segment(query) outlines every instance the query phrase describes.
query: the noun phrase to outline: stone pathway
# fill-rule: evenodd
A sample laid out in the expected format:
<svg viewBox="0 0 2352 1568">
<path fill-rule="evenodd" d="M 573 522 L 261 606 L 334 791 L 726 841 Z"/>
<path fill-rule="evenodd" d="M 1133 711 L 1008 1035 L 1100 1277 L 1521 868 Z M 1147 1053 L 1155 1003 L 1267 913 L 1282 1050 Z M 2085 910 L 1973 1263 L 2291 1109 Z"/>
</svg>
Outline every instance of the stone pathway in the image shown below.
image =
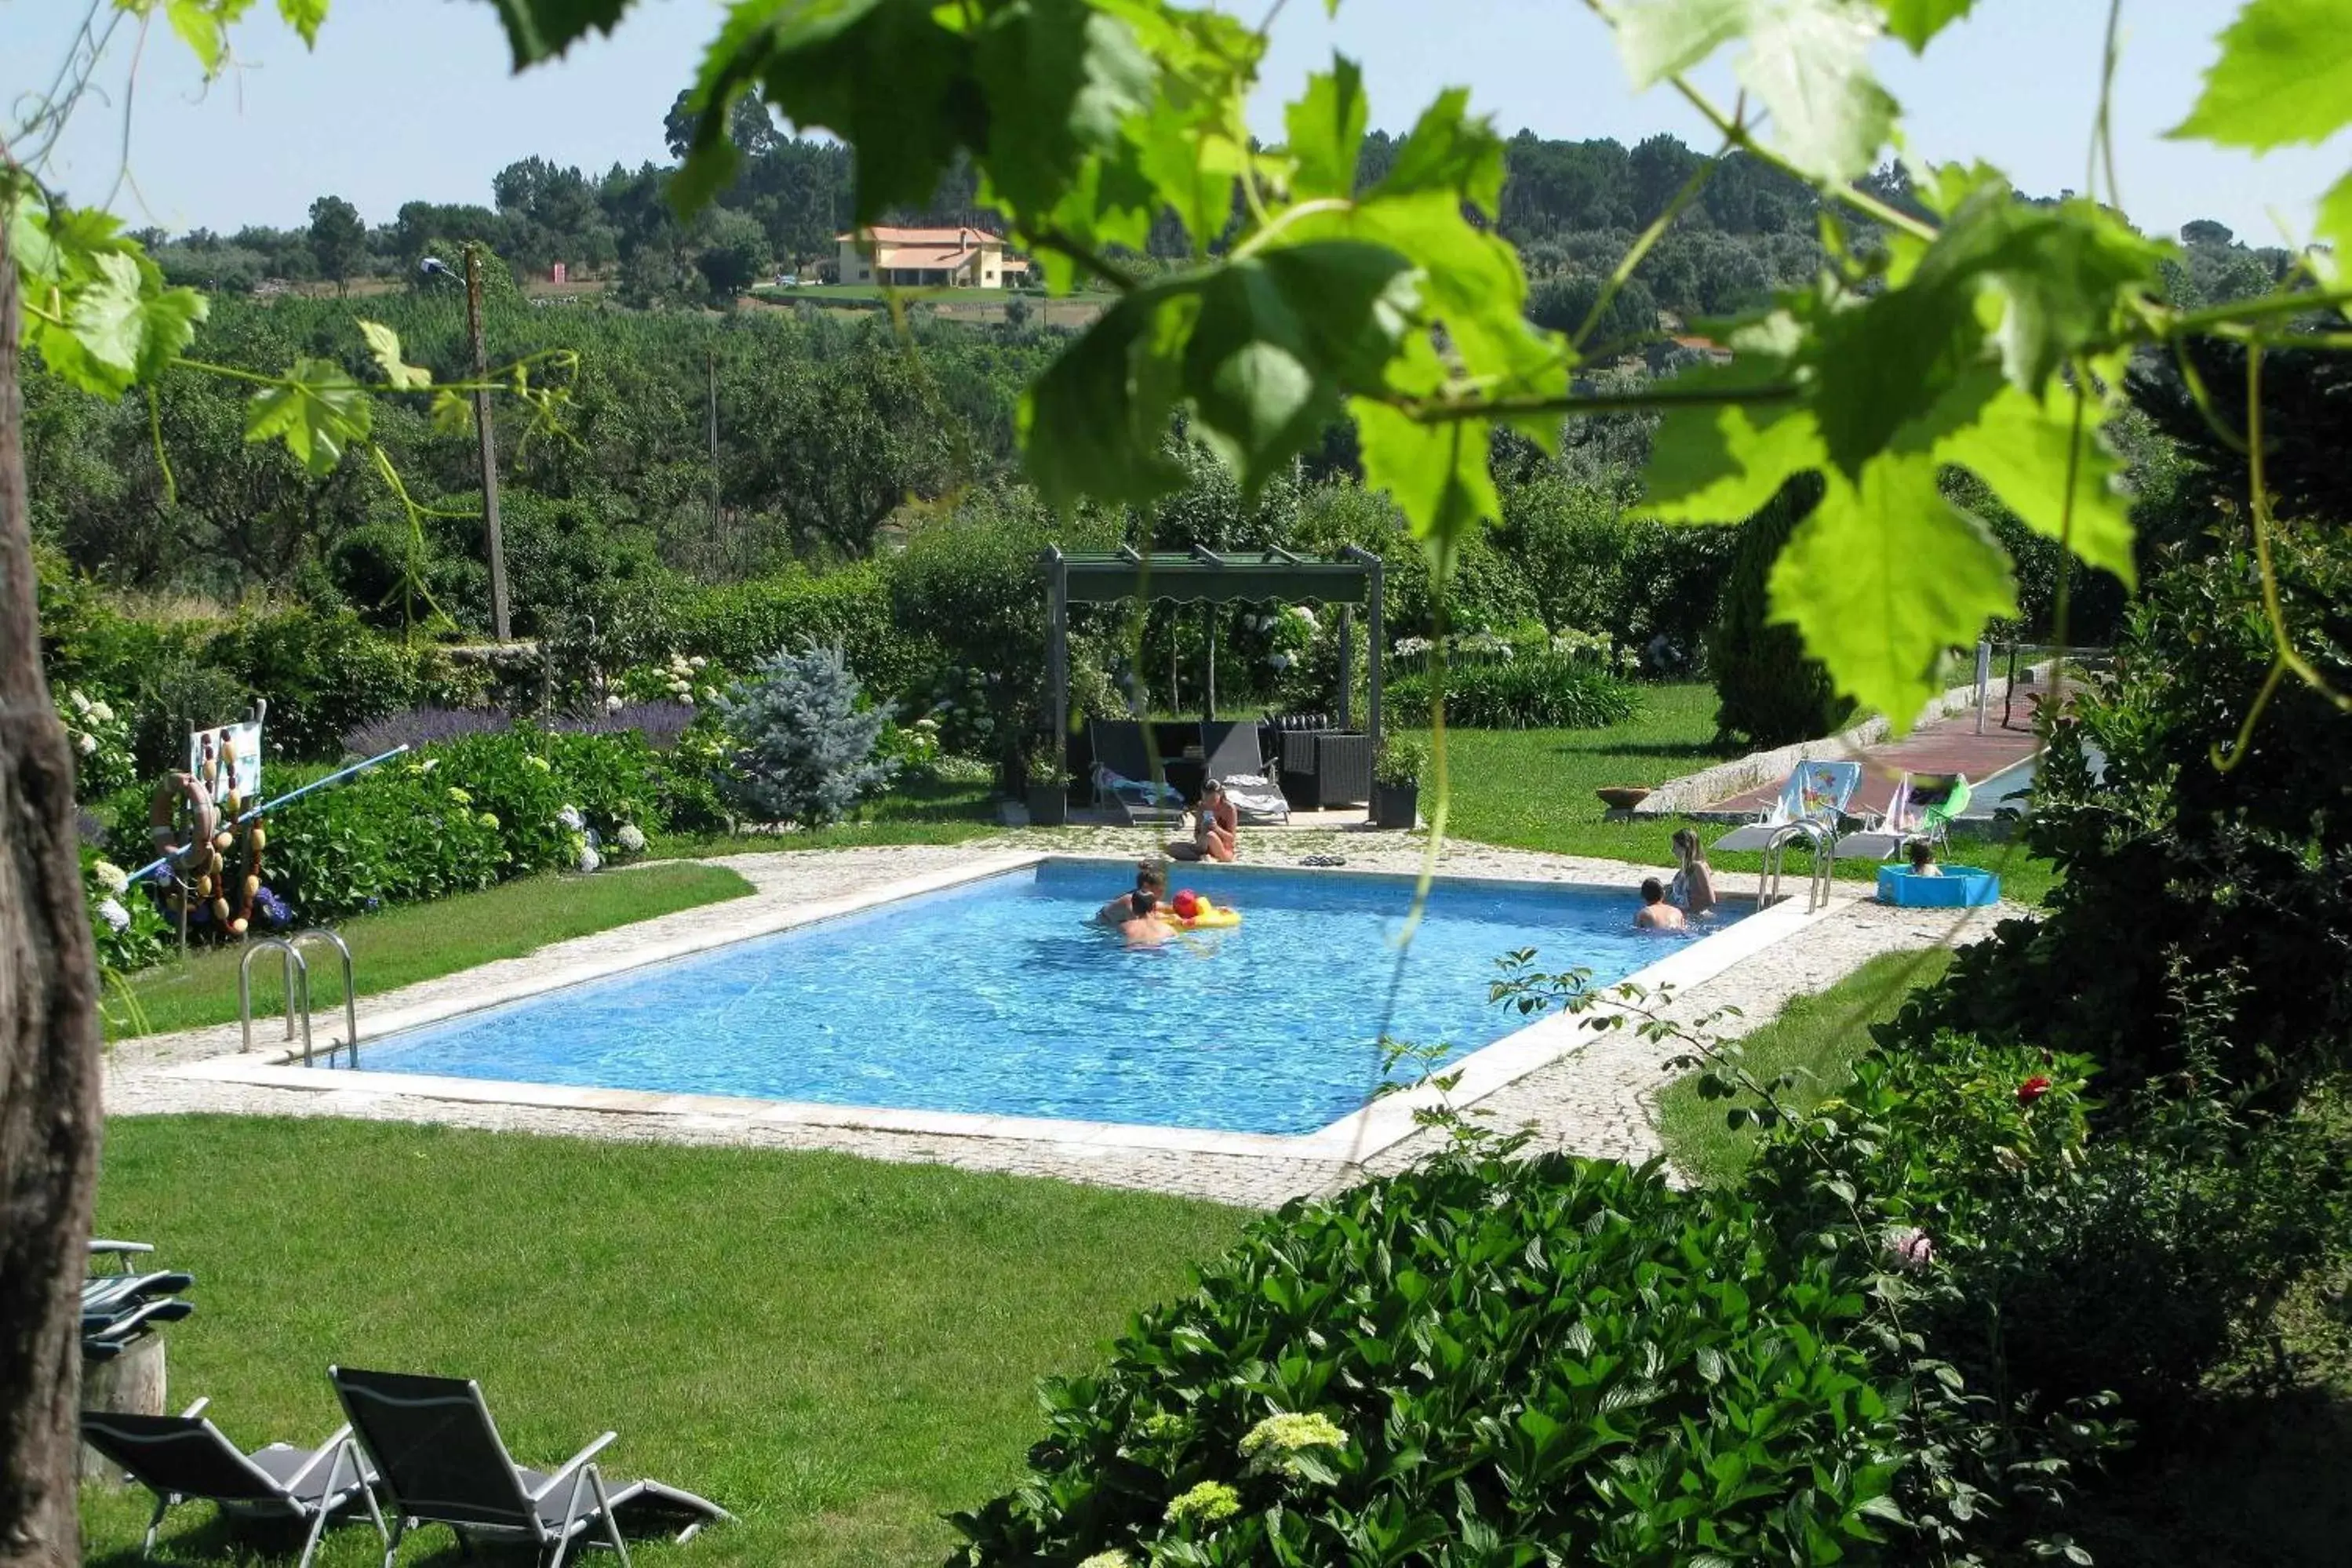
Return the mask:
<svg viewBox="0 0 2352 1568">
<path fill-rule="evenodd" d="M 624 1140 L 813 1149 L 1171 1192 L 1261 1208 L 1346 1186 L 1370 1170 L 1395 1169 L 1425 1149 L 1428 1134 L 1392 1146 L 1370 1163 L 1205 1154 L 1015 1138 L 948 1136 L 856 1127 L 771 1124 L 699 1115 L 572 1110 L 452 1101 L 352 1088 L 318 1092 L 179 1077 L 168 1068 L 238 1049 L 239 1030 L 232 1025 L 119 1042 L 110 1049 L 105 1092 L 109 1115 L 200 1113 L 347 1116 Z M 917 846 L 743 854 L 718 860 L 754 883 L 754 894 L 582 938 L 362 1001 L 362 1030 L 374 1033 L 404 1013 L 545 981 L 590 963 L 637 955 L 664 943 L 725 939 L 729 931 L 771 925 L 779 912 L 1023 851 L 1137 857 L 1152 852 L 1160 839 L 1138 830 L 1071 828 L 1027 831 L 958 846 Z M 1658 1152 L 1650 1105 L 1674 1051 L 1622 1030 L 1604 1033 L 1481 1102 L 1497 1127 L 1534 1126 L 1537 1146 L 1602 1157 L 1644 1160 Z M 1686 1021 L 1728 1005 L 1741 1009 L 1747 1029 L 1767 1022 L 1790 998 L 1822 989 L 1877 954 L 1974 939 L 2011 908 L 1971 911 L 1965 919 L 1843 899 L 1819 921 L 1673 999 L 1662 1015 Z M 1456 842 L 1444 845 L 1436 865 L 1445 874 L 1589 882 L 1634 890 L 1651 867 Z M 1268 862 L 1295 864 L 1302 855 L 1342 854 L 1354 868 L 1412 872 L 1424 864 L 1426 840 L 1387 833 L 1286 834 Z M 1727 894 L 1753 894 L 1752 878 L 1725 873 L 1718 880 Z"/>
</svg>

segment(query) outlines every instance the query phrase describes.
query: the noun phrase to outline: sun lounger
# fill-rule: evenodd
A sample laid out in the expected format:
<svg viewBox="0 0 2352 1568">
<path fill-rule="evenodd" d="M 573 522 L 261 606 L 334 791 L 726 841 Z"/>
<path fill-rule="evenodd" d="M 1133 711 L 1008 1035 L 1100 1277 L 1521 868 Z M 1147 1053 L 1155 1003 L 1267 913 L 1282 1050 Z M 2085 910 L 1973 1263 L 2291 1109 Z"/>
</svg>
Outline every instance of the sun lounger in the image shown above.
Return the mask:
<svg viewBox="0 0 2352 1568">
<path fill-rule="evenodd" d="M 1861 779 L 1861 764 L 1855 760 L 1801 761 L 1791 771 L 1774 804 L 1754 821 L 1739 827 L 1714 842 L 1711 851 L 1762 851 L 1778 831 L 1799 821 L 1815 821 L 1833 829 L 1853 796 Z"/>
<path fill-rule="evenodd" d="M 1130 824 L 1181 821 L 1187 804 L 1181 792 L 1167 784 L 1163 777 L 1155 779 L 1141 722 L 1132 720 L 1090 720 L 1089 743 L 1094 760 L 1093 787 L 1096 804 L 1118 808 Z"/>
<path fill-rule="evenodd" d="M 550 1473 L 520 1467 L 510 1458 L 477 1384 L 470 1380 L 330 1367 L 330 1376 L 361 1447 L 375 1469 L 392 1517 L 384 1562 L 391 1568 L 403 1532 L 425 1522 L 447 1524 L 465 1544 L 474 1536 L 528 1543 L 548 1568 L 560 1568 L 572 1542 L 609 1546 L 627 1564 L 625 1528 L 672 1530 L 682 1542 L 712 1520 L 731 1518 L 723 1509 L 698 1496 L 652 1481 L 607 1482 L 593 1458 L 617 1437 L 609 1430 Z"/>
<path fill-rule="evenodd" d="M 1915 839 L 1938 844 L 1946 841 L 1950 822 L 1968 809 L 1973 790 L 1965 774 L 1904 773 L 1885 813 L 1860 831 L 1840 840 L 1834 852 L 1838 858 L 1890 859 Z"/>
<path fill-rule="evenodd" d="M 1204 775 L 1223 781 L 1234 776 L 1262 777 L 1266 773 L 1257 722 L 1204 721 L 1201 727 Z"/>
<path fill-rule="evenodd" d="M 362 1500 L 383 1535 L 386 1530 L 367 1486 L 372 1478 L 345 1426 L 313 1450 L 275 1443 L 247 1455 L 202 1415 L 209 1401 L 199 1400 L 180 1416 L 82 1412 L 82 1439 L 156 1496 L 156 1506 L 142 1542 L 142 1555 L 151 1554 L 161 1524 L 171 1507 L 190 1500 L 210 1500 L 230 1517 L 306 1521 L 310 1530 L 298 1568 L 308 1568 L 329 1521 Z"/>
</svg>

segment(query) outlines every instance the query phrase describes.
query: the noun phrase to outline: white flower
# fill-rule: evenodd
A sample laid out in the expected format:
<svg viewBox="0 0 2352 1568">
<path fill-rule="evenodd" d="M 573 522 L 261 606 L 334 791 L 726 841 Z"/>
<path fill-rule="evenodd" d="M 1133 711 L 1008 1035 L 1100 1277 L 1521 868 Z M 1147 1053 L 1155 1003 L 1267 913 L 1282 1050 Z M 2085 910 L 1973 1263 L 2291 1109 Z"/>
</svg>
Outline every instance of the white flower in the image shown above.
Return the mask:
<svg viewBox="0 0 2352 1568">
<path fill-rule="evenodd" d="M 700 692 L 701 700 L 708 702 L 716 702 L 718 695 L 716 690 L 710 686 L 705 685 Z"/>
<path fill-rule="evenodd" d="M 102 701 L 90 703 L 88 709 L 88 716 L 93 722 L 104 724 L 113 722 L 115 716 L 110 706 Z"/>
<path fill-rule="evenodd" d="M 77 689 L 68 693 L 69 703 L 78 713 L 86 715 L 89 712 L 91 705 L 89 699 Z"/>
<path fill-rule="evenodd" d="M 694 697 L 689 694 L 681 694 L 678 699 L 683 706 L 692 707 L 696 706 Z"/>
<path fill-rule="evenodd" d="M 939 727 L 939 724 L 936 718 L 927 716 L 915 721 L 913 727 L 920 730 L 936 731 Z"/>
<path fill-rule="evenodd" d="M 646 840 L 642 831 L 634 824 L 624 824 L 617 830 L 616 841 L 623 851 L 632 854 L 643 852 L 646 846 Z"/>
<path fill-rule="evenodd" d="M 1286 652 L 1276 652 L 1268 656 L 1267 663 L 1277 671 L 1286 670 L 1294 664 L 1293 656 Z"/>
<path fill-rule="evenodd" d="M 99 749 L 99 743 L 95 736 L 84 731 L 76 737 L 79 750 L 85 756 L 93 754 Z"/>
<path fill-rule="evenodd" d="M 583 873 L 594 873 L 600 869 L 603 862 L 602 858 L 594 845 L 583 841 L 579 845 L 577 869 Z"/>
<path fill-rule="evenodd" d="M 608 712 L 615 712 L 621 709 L 625 705 L 625 699 L 618 694 L 606 696 L 605 706 Z"/>
<path fill-rule="evenodd" d="M 1317 624 L 1317 618 L 1309 607 L 1301 605 L 1289 607 L 1289 613 L 1310 627 Z"/>
<path fill-rule="evenodd" d="M 688 661 L 689 668 L 698 672 L 706 668 L 709 660 L 703 656 L 694 656 Z"/>
<path fill-rule="evenodd" d="M 100 860 L 94 862 L 89 870 L 93 880 L 110 894 L 120 894 L 127 889 L 129 883 L 128 874 L 123 869 L 108 861 Z"/>
<path fill-rule="evenodd" d="M 567 805 L 560 810 L 556 821 L 561 826 L 572 832 L 583 831 L 585 825 L 583 816 L 577 807 Z"/>
<path fill-rule="evenodd" d="M 97 913 L 109 927 L 118 933 L 126 931 L 131 923 L 131 915 L 125 907 L 114 898 L 110 896 L 102 901 L 98 907 Z"/>
</svg>

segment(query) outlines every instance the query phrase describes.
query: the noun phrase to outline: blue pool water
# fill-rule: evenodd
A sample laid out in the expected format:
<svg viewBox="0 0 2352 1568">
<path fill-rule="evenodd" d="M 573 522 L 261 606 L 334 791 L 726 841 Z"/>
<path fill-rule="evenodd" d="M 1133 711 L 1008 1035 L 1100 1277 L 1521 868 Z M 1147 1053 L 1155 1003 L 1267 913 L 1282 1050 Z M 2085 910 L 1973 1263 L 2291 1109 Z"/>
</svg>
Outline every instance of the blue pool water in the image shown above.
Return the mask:
<svg viewBox="0 0 2352 1568">
<path fill-rule="evenodd" d="M 1363 1105 L 1380 1077 L 1379 1019 L 1394 983 L 1393 1035 L 1467 1053 L 1523 1022 L 1486 1000 L 1497 956 L 1533 946 L 1546 970 L 1583 967 L 1605 984 L 1660 958 L 1676 938 L 1635 934 L 1630 894 L 1542 884 L 1440 881 L 1398 976 L 1395 938 L 1411 897 L 1409 879 L 1203 872 L 1191 883 L 1244 912 L 1242 925 L 1137 952 L 1084 922 L 1132 881 L 1132 863 L 1061 861 L 483 1010 L 367 1044 L 362 1070 L 663 1092 L 1287 1134 L 1313 1131 Z"/>
</svg>

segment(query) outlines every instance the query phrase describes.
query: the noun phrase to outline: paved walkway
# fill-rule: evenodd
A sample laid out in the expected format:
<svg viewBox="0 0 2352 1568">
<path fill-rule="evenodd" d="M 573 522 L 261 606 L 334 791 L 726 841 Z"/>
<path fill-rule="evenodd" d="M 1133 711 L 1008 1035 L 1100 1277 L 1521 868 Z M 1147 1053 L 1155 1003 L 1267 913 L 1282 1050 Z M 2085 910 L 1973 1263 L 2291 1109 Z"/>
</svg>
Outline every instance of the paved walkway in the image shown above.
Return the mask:
<svg viewBox="0 0 2352 1568">
<path fill-rule="evenodd" d="M 2042 747 L 2021 710 L 2014 728 L 2000 728 L 1997 713 L 1988 716 L 1983 735 L 1977 734 L 1974 715 L 1958 716 L 1922 725 L 1904 737 L 1843 753 L 1822 752 L 1822 760 L 1843 754 L 1864 762 L 1862 779 L 1847 812 L 1851 815 L 1884 815 L 1904 772 L 1964 774 L 1974 785 L 2034 757 Z M 1785 775 L 1704 806 L 1705 812 L 1755 814 L 1769 808 L 1784 788 Z"/>
<path fill-rule="evenodd" d="M 562 1109 L 446 1100 L 352 1087 L 319 1092 L 178 1077 L 171 1067 L 238 1048 L 234 1026 L 118 1042 L 107 1058 L 106 1107 L 110 1115 L 196 1113 L 350 1116 L 623 1140 L 827 1149 L 862 1155 L 1165 1191 L 1260 1207 L 1349 1185 L 1370 1170 L 1394 1169 L 1427 1149 L 1424 1133 L 1365 1162 L 1233 1155 L 1027 1138 L 971 1137 L 668 1113 Z M 743 854 L 719 862 L 742 873 L 758 890 L 749 898 L 660 917 L 364 1000 L 363 1021 L 548 980 L 593 962 L 710 934 L 715 924 L 754 925 L 796 905 L 830 901 L 920 874 L 975 864 L 1012 850 L 1134 856 L 1150 852 L 1156 837 L 1142 831 L 1074 828 L 1027 831 L 972 844 Z M 1603 1157 L 1645 1159 L 1658 1152 L 1650 1099 L 1673 1075 L 1664 1065 L 1675 1051 L 1623 1030 L 1604 1032 L 1479 1103 L 1498 1127 L 1533 1126 L 1538 1146 Z M 1766 948 L 1675 998 L 1664 1015 L 1687 1022 L 1727 1005 L 1742 1009 L 1744 1028 L 1760 1027 L 1791 997 L 1822 990 L 1876 954 L 1974 938 L 2007 910 L 1977 910 L 1962 919 L 1845 899 L 1794 938 Z M 1596 882 L 1633 891 L 1650 867 L 1453 842 L 1437 862 L 1447 874 Z M 1276 862 L 1310 854 L 1345 854 L 1350 866 L 1411 872 L 1423 864 L 1425 840 L 1347 832 L 1286 836 Z M 1727 894 L 1752 894 L 1751 878 L 1723 874 Z"/>
</svg>

